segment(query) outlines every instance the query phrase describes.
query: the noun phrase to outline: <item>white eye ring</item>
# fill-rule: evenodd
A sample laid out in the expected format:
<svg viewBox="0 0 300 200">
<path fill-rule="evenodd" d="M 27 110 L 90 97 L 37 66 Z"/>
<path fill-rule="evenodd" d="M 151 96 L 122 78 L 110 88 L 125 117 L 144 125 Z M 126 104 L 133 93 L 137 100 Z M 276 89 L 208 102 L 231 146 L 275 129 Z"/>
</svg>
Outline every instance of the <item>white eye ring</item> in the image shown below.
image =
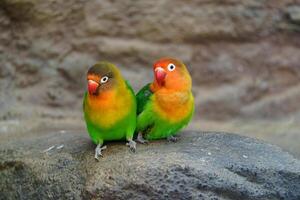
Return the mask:
<svg viewBox="0 0 300 200">
<path fill-rule="evenodd" d="M 106 83 L 107 82 L 109 78 L 107 76 L 104 76 L 103 78 L 102 76 L 101 83 Z"/>
<path fill-rule="evenodd" d="M 171 62 L 168 66 L 168 70 L 170 71 L 174 71 L 176 68 L 177 67 L 173 64 Z"/>
</svg>

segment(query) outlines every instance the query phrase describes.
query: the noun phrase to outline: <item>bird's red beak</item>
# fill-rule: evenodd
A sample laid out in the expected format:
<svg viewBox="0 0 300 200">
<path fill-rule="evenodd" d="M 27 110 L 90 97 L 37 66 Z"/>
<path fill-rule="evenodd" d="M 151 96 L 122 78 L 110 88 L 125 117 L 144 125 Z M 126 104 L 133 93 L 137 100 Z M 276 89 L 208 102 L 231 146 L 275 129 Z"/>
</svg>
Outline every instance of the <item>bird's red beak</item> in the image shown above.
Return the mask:
<svg viewBox="0 0 300 200">
<path fill-rule="evenodd" d="M 90 94 L 95 94 L 99 85 L 99 83 L 96 83 L 98 82 L 92 80 L 88 80 L 88 90 Z"/>
<path fill-rule="evenodd" d="M 157 82 L 159 85 L 163 85 L 165 80 L 165 78 L 167 75 L 166 71 L 162 68 L 161 67 L 157 67 L 155 70 L 155 78 Z"/>
</svg>

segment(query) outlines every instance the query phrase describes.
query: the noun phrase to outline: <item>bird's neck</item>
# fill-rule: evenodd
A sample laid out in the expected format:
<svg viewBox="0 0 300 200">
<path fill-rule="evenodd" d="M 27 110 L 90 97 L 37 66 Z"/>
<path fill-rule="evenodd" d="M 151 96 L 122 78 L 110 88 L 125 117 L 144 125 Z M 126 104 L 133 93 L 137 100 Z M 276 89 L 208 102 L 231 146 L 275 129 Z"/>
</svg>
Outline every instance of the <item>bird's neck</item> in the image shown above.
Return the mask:
<svg viewBox="0 0 300 200">
<path fill-rule="evenodd" d="M 162 89 L 155 92 L 156 99 L 159 104 L 164 107 L 171 107 L 181 105 L 183 105 L 189 102 L 191 98 L 190 98 L 192 94 L 190 90 L 182 90 L 176 91 L 178 90 L 172 90 Z"/>
<path fill-rule="evenodd" d="M 102 91 L 97 95 L 92 95 L 88 94 L 88 100 L 90 105 L 94 107 L 98 107 L 99 106 L 103 108 L 107 107 L 105 106 L 110 106 L 117 100 L 123 98 L 119 98 L 123 95 L 125 88 L 125 84 L 121 83 L 118 83 L 118 86 L 106 91 Z"/>
<path fill-rule="evenodd" d="M 106 107 L 106 106 L 111 104 L 112 100 L 115 99 L 116 95 L 116 91 L 114 90 L 110 90 L 108 91 L 102 92 L 97 95 L 92 95 L 88 94 L 88 104 L 92 107 L 96 108 L 97 107 Z"/>
</svg>

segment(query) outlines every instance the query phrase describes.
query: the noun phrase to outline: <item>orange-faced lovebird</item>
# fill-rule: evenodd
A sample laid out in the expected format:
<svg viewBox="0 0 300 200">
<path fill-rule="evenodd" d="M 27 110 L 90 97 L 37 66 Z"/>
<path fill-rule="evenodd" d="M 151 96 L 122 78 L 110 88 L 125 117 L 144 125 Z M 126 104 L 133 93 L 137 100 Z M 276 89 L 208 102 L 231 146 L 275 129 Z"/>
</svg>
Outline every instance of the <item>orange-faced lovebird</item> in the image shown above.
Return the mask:
<svg viewBox="0 0 300 200">
<path fill-rule="evenodd" d="M 136 108 L 137 108 L 135 95 L 133 90 L 127 81 L 125 81 L 116 66 L 108 62 L 99 62 L 90 68 L 87 73 L 87 91 L 84 96 L 83 106 L 84 116 L 88 132 L 92 140 L 97 146 L 95 150 L 95 157 L 98 161 L 98 156 L 102 156 L 102 151 L 107 147 L 103 145 L 104 141 L 123 140 L 128 140 L 127 144 L 133 152 L 136 148 L 136 144 L 133 140 L 133 136 L 136 126 Z"/>
<path fill-rule="evenodd" d="M 178 132 L 188 124 L 192 118 L 194 111 L 194 98 L 191 91 L 192 85 L 191 77 L 185 65 L 179 60 L 172 58 L 162 58 L 154 63 L 153 67 L 154 75 L 154 79 L 153 83 L 150 83 L 143 87 L 137 94 L 137 126 L 136 131 L 138 134 L 137 141 L 144 144 L 148 140 L 152 140 L 166 138 L 170 141 L 174 141 L 178 140 L 175 136 Z"/>
</svg>

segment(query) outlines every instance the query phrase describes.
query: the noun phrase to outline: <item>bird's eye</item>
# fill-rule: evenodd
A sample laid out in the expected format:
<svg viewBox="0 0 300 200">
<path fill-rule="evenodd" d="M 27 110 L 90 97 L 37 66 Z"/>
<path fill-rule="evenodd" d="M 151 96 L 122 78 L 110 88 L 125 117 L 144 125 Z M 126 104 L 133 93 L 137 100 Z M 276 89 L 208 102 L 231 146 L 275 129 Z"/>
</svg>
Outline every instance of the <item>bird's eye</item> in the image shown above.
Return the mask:
<svg viewBox="0 0 300 200">
<path fill-rule="evenodd" d="M 176 67 L 174 64 L 170 63 L 168 66 L 168 70 L 170 71 L 174 71 Z"/>
<path fill-rule="evenodd" d="M 105 76 L 101 79 L 101 83 L 106 83 L 107 82 L 109 78 L 106 76 Z"/>
</svg>

